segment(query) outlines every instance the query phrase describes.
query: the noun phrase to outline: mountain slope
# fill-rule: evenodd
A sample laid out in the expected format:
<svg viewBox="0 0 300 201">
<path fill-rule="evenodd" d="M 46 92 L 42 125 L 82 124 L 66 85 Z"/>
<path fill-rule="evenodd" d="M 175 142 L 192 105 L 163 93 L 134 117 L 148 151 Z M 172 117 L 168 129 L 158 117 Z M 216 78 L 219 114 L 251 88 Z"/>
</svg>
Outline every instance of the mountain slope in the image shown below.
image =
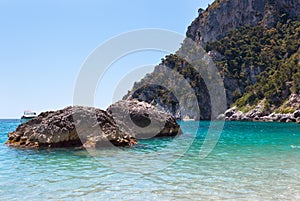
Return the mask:
<svg viewBox="0 0 300 201">
<path fill-rule="evenodd" d="M 199 10 L 199 15 L 189 27 L 186 35 L 198 44 L 202 45 L 215 62 L 218 70 L 223 79 L 226 95 L 227 107 L 235 105 L 244 110 L 250 110 L 264 100 L 264 110 L 266 114 L 282 107 L 292 93 L 300 94 L 300 62 L 299 58 L 300 40 L 300 0 L 240 0 L 217 0 L 205 10 Z M 150 103 L 157 104 L 180 118 L 185 117 L 207 119 L 211 118 L 211 101 L 202 75 L 194 71 L 192 66 L 177 54 L 168 55 L 155 69 L 154 72 L 135 84 L 133 89 L 123 98 L 127 99 L 136 98 Z M 163 65 L 175 70 L 185 78 L 193 89 L 199 103 L 200 117 L 194 110 L 190 109 L 195 107 L 190 97 L 185 97 L 180 100 L 169 90 L 160 86 L 146 84 L 154 80 L 159 81 Z M 181 108 L 178 102 L 185 102 L 188 107 Z M 187 49 L 187 43 L 183 42 L 181 49 Z M 300 108 L 292 108 L 295 110 Z"/>
</svg>

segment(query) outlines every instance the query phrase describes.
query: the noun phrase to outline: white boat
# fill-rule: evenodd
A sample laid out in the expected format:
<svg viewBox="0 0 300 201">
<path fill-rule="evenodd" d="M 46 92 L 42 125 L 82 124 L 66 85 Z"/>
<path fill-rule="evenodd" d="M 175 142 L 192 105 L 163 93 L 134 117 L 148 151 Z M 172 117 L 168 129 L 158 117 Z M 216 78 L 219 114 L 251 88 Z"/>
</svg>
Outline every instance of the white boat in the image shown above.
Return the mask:
<svg viewBox="0 0 300 201">
<path fill-rule="evenodd" d="M 26 122 L 36 117 L 37 117 L 37 116 L 36 112 L 31 112 L 33 111 L 26 110 L 21 118 L 22 123 L 23 122 Z"/>
<path fill-rule="evenodd" d="M 196 120 L 189 117 L 190 116 L 186 116 L 181 120 L 184 121 L 194 121 Z"/>
</svg>

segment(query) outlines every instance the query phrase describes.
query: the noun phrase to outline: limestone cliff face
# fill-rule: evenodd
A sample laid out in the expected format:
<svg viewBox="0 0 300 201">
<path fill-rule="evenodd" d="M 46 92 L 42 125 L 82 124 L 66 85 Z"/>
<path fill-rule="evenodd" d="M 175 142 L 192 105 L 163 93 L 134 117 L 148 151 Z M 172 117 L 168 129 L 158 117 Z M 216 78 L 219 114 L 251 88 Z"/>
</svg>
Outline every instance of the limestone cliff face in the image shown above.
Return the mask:
<svg viewBox="0 0 300 201">
<path fill-rule="evenodd" d="M 226 33 L 234 29 L 245 26 L 254 26 L 261 25 L 268 28 L 274 26 L 282 15 L 287 15 L 286 17 L 299 19 L 300 13 L 300 0 L 217 0 L 205 10 L 199 9 L 199 15 L 188 28 L 186 36 L 203 45 L 208 42 L 224 37 Z"/>
</svg>

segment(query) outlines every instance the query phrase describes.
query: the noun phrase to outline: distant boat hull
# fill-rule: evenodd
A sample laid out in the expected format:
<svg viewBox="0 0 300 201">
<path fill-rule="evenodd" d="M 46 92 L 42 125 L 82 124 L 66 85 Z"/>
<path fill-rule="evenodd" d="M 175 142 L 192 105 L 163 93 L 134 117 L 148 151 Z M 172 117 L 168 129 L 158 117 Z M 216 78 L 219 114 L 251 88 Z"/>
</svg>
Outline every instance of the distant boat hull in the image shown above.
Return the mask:
<svg viewBox="0 0 300 201">
<path fill-rule="evenodd" d="M 195 121 L 195 119 L 182 119 L 182 121 Z"/>
<path fill-rule="evenodd" d="M 186 116 L 181 120 L 184 121 L 195 121 L 195 119 L 188 117 L 190 116 Z"/>
<path fill-rule="evenodd" d="M 20 123 L 25 123 L 29 121 L 35 117 L 26 117 L 22 116 L 20 120 L 22 122 Z"/>
</svg>

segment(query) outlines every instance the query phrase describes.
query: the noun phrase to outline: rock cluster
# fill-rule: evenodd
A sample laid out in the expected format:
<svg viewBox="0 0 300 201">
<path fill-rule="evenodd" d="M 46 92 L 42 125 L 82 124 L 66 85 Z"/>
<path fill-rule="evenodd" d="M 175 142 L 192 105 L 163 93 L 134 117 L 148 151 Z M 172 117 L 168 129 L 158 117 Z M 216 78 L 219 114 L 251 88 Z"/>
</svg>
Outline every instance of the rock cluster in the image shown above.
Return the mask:
<svg viewBox="0 0 300 201">
<path fill-rule="evenodd" d="M 123 131 L 131 134 L 138 139 L 146 139 L 154 137 L 175 136 L 181 133 L 180 127 L 177 123 L 175 118 L 172 115 L 160 110 L 156 107 L 152 105 L 145 102 L 140 102 L 136 100 L 123 100 L 117 102 L 109 107 L 106 111 L 111 114 L 119 127 Z"/>
<path fill-rule="evenodd" d="M 119 102 L 109 107 L 108 112 L 91 107 L 75 106 L 56 111 L 44 112 L 37 117 L 21 125 L 13 132 L 8 134 L 8 139 L 6 144 L 17 147 L 68 147 L 97 148 L 111 146 L 131 146 L 137 144 L 137 138 L 143 137 L 172 136 L 176 135 L 180 133 L 180 127 L 172 116 L 155 108 L 154 106 L 136 101 L 129 101 L 125 102 Z M 123 115 L 121 118 L 117 115 Z M 131 120 L 126 119 L 128 116 Z"/>
<path fill-rule="evenodd" d="M 26 123 L 19 126 L 16 131 L 8 134 L 8 141 L 6 142 L 8 145 L 28 147 L 80 147 L 82 146 L 87 148 L 92 147 L 98 147 L 112 144 L 116 146 L 130 146 L 136 144 L 137 142 L 133 136 L 127 133 L 122 132 L 117 126 L 111 116 L 104 111 L 90 107 L 75 106 L 73 107 L 68 107 L 61 110 L 41 113 L 38 117 L 31 120 Z"/>
<path fill-rule="evenodd" d="M 263 112 L 260 111 L 256 108 L 246 113 L 243 112 L 239 110 L 238 111 L 236 107 L 235 107 L 228 109 L 225 113 L 225 114 L 219 116 L 219 119 L 224 119 L 227 121 L 252 121 L 271 122 L 293 122 L 300 123 L 300 110 L 295 111 L 294 113 L 283 114 L 275 113 L 268 114 L 268 115 Z"/>
<path fill-rule="evenodd" d="M 265 100 L 261 101 L 258 105 L 249 111 L 245 113 L 241 111 L 235 106 L 229 109 L 223 114 L 218 117 L 220 119 L 224 119 L 228 121 L 251 121 L 274 122 L 293 122 L 300 123 L 300 95 L 298 94 L 291 94 L 284 104 L 277 108 L 273 108 L 272 110 L 273 112 L 267 112 L 270 110 L 266 110 L 265 105 Z M 283 111 L 285 110 L 288 109 L 286 113 L 275 112 L 273 111 Z"/>
</svg>

